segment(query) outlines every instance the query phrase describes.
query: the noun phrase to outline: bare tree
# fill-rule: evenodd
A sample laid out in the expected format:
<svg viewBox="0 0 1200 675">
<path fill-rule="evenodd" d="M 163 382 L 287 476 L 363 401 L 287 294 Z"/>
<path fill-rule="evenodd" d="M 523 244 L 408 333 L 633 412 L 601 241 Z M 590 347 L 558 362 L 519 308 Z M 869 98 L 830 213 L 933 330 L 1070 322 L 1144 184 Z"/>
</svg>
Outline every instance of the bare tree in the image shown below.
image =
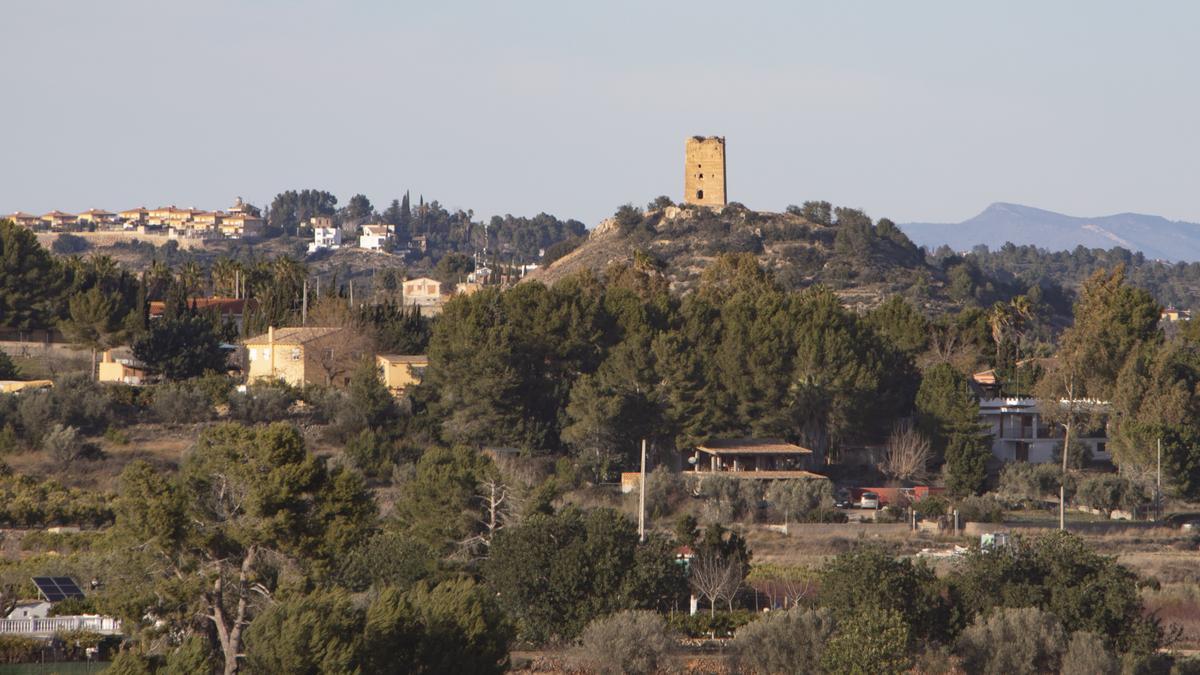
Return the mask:
<svg viewBox="0 0 1200 675">
<path fill-rule="evenodd" d="M 927 477 L 928 463 L 932 454 L 929 440 L 913 427 L 910 421 L 905 420 L 896 424 L 889 438 L 887 453 L 879 468 L 882 472 L 898 480 L 922 481 Z"/>
<path fill-rule="evenodd" d="M 482 553 L 477 557 L 486 557 L 495 534 L 509 524 L 513 514 L 512 495 L 508 486 L 496 478 L 488 478 L 480 483 L 476 498 L 481 504 L 480 516 L 476 519 L 480 529 L 478 533 L 460 543 L 462 551 L 469 554 Z"/>
<path fill-rule="evenodd" d="M 710 602 L 710 616 L 715 616 L 715 602 L 725 600 L 732 610 L 732 601 L 741 586 L 744 576 L 741 563 L 734 559 L 712 554 L 702 554 L 693 561 L 690 567 L 690 582 L 694 590 Z"/>
</svg>

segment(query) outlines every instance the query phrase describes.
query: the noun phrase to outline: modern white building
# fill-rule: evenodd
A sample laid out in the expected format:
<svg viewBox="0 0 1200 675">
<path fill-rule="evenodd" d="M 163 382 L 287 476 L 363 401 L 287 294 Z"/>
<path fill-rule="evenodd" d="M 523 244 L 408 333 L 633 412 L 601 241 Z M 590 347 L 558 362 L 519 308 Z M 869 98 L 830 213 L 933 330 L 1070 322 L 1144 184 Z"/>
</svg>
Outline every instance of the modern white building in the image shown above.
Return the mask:
<svg viewBox="0 0 1200 675">
<path fill-rule="evenodd" d="M 384 224 L 371 224 L 363 226 L 359 239 L 359 244 L 360 248 L 368 250 L 385 251 L 389 249 L 392 236 L 391 226 Z"/>
<path fill-rule="evenodd" d="M 329 226 L 314 227 L 314 241 L 308 245 L 308 251 L 310 254 L 321 250 L 329 250 L 341 248 L 342 242 L 342 232 L 340 228 L 331 225 Z"/>
<path fill-rule="evenodd" d="M 1018 461 L 1036 463 L 1058 461 L 1058 453 L 1063 444 L 1064 429 L 1061 425 L 1044 422 L 1036 399 L 1027 397 L 986 397 L 980 399 L 980 417 L 992 439 L 992 453 L 996 458 L 1006 462 Z M 1091 430 L 1075 428 L 1072 440 L 1087 448 L 1094 461 L 1110 461 L 1112 457 L 1103 430 Z M 1090 402 L 1085 402 L 1078 405 L 1103 405 Z"/>
</svg>

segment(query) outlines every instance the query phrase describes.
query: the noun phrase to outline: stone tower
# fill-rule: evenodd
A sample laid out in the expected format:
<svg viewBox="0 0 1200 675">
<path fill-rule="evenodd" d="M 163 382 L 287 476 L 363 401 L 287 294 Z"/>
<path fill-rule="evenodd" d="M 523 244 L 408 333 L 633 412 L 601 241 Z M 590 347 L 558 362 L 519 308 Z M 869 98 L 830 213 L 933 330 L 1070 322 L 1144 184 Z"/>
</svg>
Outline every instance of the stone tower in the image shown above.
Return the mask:
<svg viewBox="0 0 1200 675">
<path fill-rule="evenodd" d="M 713 137 L 693 136 L 686 139 L 684 203 L 714 207 L 723 207 L 727 204 L 726 185 L 725 137 Z"/>
</svg>

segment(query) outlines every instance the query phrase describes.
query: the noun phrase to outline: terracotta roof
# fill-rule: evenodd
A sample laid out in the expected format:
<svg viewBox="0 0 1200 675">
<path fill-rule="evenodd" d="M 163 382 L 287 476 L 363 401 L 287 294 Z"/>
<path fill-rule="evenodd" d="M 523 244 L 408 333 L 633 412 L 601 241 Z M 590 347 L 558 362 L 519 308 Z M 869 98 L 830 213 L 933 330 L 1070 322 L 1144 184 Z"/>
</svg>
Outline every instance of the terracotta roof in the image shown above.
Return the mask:
<svg viewBox="0 0 1200 675">
<path fill-rule="evenodd" d="M 116 214 L 109 212 L 102 209 L 97 209 L 93 208 L 78 215 L 82 216 L 111 216 Z"/>
<path fill-rule="evenodd" d="M 189 308 L 193 306 L 197 309 L 217 308 L 223 314 L 242 314 L 248 299 L 217 297 L 200 297 L 187 300 Z M 150 317 L 161 316 L 165 310 L 165 301 L 150 301 L 149 306 Z"/>
<path fill-rule="evenodd" d="M 313 340 L 321 338 L 345 330 L 340 327 L 282 327 L 274 329 L 274 343 L 286 345 L 301 345 Z M 269 333 L 265 333 L 243 340 L 244 344 L 266 344 L 270 342 Z"/>
<path fill-rule="evenodd" d="M 362 228 L 363 235 L 368 236 L 385 236 L 389 234 L 386 226 L 380 225 L 364 225 Z"/>
<path fill-rule="evenodd" d="M 377 357 L 394 364 L 400 363 L 415 364 L 428 364 L 428 355 L 407 355 L 381 354 Z"/>
<path fill-rule="evenodd" d="M 43 216 L 45 218 L 60 218 L 65 217 L 76 218 L 73 214 L 66 213 L 58 210 L 53 211 L 48 213 Z"/>
<path fill-rule="evenodd" d="M 16 219 L 23 219 L 38 218 L 38 216 L 31 214 L 25 213 L 20 211 L 16 211 L 8 216 L 9 218 Z"/>
<path fill-rule="evenodd" d="M 698 450 L 712 454 L 748 454 L 812 454 L 812 450 L 777 439 L 722 439 L 713 440 L 697 446 Z"/>
</svg>

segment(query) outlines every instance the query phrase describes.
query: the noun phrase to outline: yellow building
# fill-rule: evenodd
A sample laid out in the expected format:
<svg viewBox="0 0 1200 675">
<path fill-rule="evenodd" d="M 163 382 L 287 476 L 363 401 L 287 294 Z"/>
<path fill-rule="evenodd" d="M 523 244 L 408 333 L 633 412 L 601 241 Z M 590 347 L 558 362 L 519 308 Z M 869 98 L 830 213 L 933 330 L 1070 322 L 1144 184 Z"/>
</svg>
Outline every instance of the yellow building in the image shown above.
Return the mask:
<svg viewBox="0 0 1200 675">
<path fill-rule="evenodd" d="M 77 215 L 78 222 L 87 222 L 98 225 L 103 224 L 107 224 L 115 222 L 116 214 L 100 209 L 93 208 Z"/>
<path fill-rule="evenodd" d="M 150 211 L 143 206 L 136 208 L 122 211 L 117 214 L 120 219 L 128 223 L 139 223 L 144 222 L 147 218 Z"/>
<path fill-rule="evenodd" d="M 262 218 L 247 214 L 235 214 L 231 213 L 223 216 L 219 225 L 222 234 L 228 238 L 255 238 L 261 236 L 264 228 L 264 222 Z"/>
<path fill-rule="evenodd" d="M 428 357 L 424 355 L 399 355 L 381 354 L 376 357 L 377 364 L 380 370 L 382 378 L 386 386 L 396 395 L 402 394 L 407 388 L 419 384 L 425 369 L 428 365 Z"/>
<path fill-rule="evenodd" d="M 347 344 L 345 329 L 338 327 L 270 327 L 268 332 L 245 340 L 248 383 L 276 378 L 295 386 L 303 386 L 307 384 L 346 385 L 347 365 L 361 359 L 364 354 L 353 352 L 354 347 Z"/>
<path fill-rule="evenodd" d="M 426 277 L 403 281 L 403 290 L 404 304 L 409 305 L 427 306 L 443 303 L 442 285 L 440 281 Z"/>
<path fill-rule="evenodd" d="M 131 359 L 121 359 L 115 358 L 110 351 L 105 351 L 102 360 L 98 365 L 97 379 L 101 382 L 141 385 L 150 383 L 153 379 L 147 368 Z"/>
<path fill-rule="evenodd" d="M 18 211 L 6 216 L 16 224 L 22 226 L 32 229 L 41 229 L 46 224 L 40 217 L 35 215 Z"/>
<path fill-rule="evenodd" d="M 53 229 L 59 229 L 68 227 L 76 224 L 77 220 L 75 215 L 56 210 L 42 216 L 41 220 L 47 223 Z"/>
</svg>

